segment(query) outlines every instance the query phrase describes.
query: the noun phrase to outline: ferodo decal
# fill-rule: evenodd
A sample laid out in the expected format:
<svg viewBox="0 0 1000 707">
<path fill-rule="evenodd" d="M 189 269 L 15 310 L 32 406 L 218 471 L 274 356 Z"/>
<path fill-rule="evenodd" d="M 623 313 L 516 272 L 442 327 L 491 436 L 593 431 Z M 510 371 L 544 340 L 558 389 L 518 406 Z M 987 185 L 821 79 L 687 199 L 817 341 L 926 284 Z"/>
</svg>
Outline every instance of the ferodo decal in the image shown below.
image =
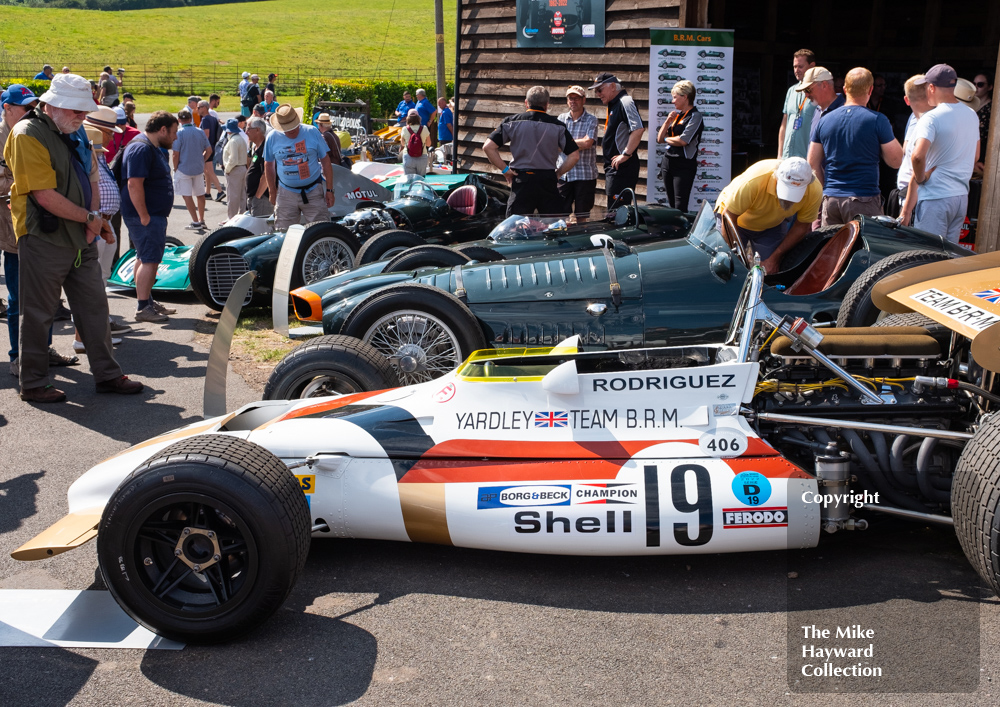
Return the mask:
<svg viewBox="0 0 1000 707">
<path fill-rule="evenodd" d="M 762 528 L 787 527 L 788 523 L 788 512 L 786 507 L 771 507 L 767 508 L 757 508 L 752 510 L 740 509 L 723 509 L 723 525 L 724 529 Z"/>
<path fill-rule="evenodd" d="M 311 509 L 311 494 L 315 493 L 316 483 L 316 475 L 296 475 L 301 489 L 306 496 L 307 503 Z"/>
<path fill-rule="evenodd" d="M 672 429 L 681 427 L 678 408 L 654 408 L 574 409 L 559 411 L 535 411 L 531 410 L 455 412 L 456 428 L 460 430 L 516 430 L 565 428 L 574 429 Z"/>
<path fill-rule="evenodd" d="M 710 430 L 699 437 L 699 448 L 705 456 L 722 458 L 735 457 L 744 454 L 748 448 L 748 441 L 746 435 L 741 431 L 731 428 L 724 428 Z"/>
<path fill-rule="evenodd" d="M 771 485 L 768 479 L 760 473 L 748 471 L 737 474 L 732 483 L 732 489 L 734 494 L 739 501 L 749 506 L 758 506 L 767 502 L 771 494 Z"/>
</svg>

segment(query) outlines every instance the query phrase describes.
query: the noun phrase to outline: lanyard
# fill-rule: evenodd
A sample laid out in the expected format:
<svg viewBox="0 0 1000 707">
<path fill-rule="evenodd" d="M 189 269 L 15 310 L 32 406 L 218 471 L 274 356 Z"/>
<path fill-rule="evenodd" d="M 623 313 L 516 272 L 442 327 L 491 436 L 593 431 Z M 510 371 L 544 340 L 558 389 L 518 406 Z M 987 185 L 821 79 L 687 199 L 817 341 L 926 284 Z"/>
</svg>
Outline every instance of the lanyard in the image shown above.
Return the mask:
<svg viewBox="0 0 1000 707">
<path fill-rule="evenodd" d="M 676 136 L 672 134 L 675 125 L 679 124 L 683 125 L 684 121 L 692 109 L 690 108 L 682 114 L 679 113 L 679 111 L 674 111 L 674 116 L 668 126 L 668 130 L 671 134 L 670 133 L 671 138 Z"/>
<path fill-rule="evenodd" d="M 803 91 L 800 95 L 800 99 L 798 103 L 797 110 L 797 114 L 801 116 L 806 99 L 805 93 Z"/>
</svg>

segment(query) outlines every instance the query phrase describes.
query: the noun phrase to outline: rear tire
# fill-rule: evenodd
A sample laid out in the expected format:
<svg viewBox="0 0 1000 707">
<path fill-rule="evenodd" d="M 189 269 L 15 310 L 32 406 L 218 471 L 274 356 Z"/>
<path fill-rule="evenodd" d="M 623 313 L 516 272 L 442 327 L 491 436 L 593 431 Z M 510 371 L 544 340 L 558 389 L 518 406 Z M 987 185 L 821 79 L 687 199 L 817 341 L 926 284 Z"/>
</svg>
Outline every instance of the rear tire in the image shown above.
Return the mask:
<svg viewBox="0 0 1000 707">
<path fill-rule="evenodd" d="M 362 246 L 359 239 L 344 226 L 330 221 L 318 221 L 306 225 L 296 256 L 291 278 L 290 289 L 295 289 L 354 267 L 356 255 Z"/>
<path fill-rule="evenodd" d="M 479 322 L 467 306 L 452 294 L 428 285 L 407 283 L 383 288 L 358 304 L 345 322 L 343 334 L 357 337 L 370 344 L 388 358 L 397 371 L 401 384 L 407 385 L 435 379 L 453 370 L 474 351 L 486 347 L 487 343 Z"/>
<path fill-rule="evenodd" d="M 461 246 L 456 249 L 467 255 L 471 259 L 482 263 L 502 261 L 506 259 L 502 253 L 490 247 L 468 245 L 470 246 Z"/>
<path fill-rule="evenodd" d="M 213 297 L 208 284 L 207 268 L 208 262 L 214 248 L 228 241 L 252 236 L 252 232 L 236 227 L 221 227 L 203 236 L 196 244 L 191 251 L 189 262 L 189 280 L 196 297 L 205 305 L 214 310 L 221 311 L 225 306 L 225 297 Z"/>
<path fill-rule="evenodd" d="M 311 532 L 311 513 L 297 480 L 281 460 L 262 447 L 228 435 L 202 435 L 180 441 L 166 448 L 133 472 L 116 489 L 106 507 L 100 523 L 97 544 L 98 559 L 104 581 L 115 600 L 135 621 L 162 636 L 190 643 L 209 643 L 231 640 L 256 628 L 282 605 L 303 570 L 308 552 Z"/>
<path fill-rule="evenodd" d="M 273 370 L 266 384 L 263 396 L 265 400 L 309 398 L 341 394 L 348 394 L 399 387 L 400 383 L 397 374 L 385 356 L 369 345 L 353 337 L 338 335 L 318 337 L 298 347 L 285 356 Z"/>
<path fill-rule="evenodd" d="M 874 263 L 859 276 L 842 301 L 837 320 L 837 327 L 860 327 L 869 326 L 875 323 L 880 311 L 874 304 L 871 297 L 873 288 L 878 281 L 891 274 L 925 264 L 950 259 L 948 253 L 926 250 L 911 250 L 896 253 Z"/>
<path fill-rule="evenodd" d="M 178 238 L 171 236 L 167 236 L 165 240 L 166 245 L 178 247 L 183 247 L 185 244 Z"/>
<path fill-rule="evenodd" d="M 434 245 L 420 245 L 402 252 L 390 260 L 383 270 L 384 273 L 403 272 L 425 267 L 451 267 L 467 263 L 472 260 L 471 256 L 446 246 Z"/>
<path fill-rule="evenodd" d="M 356 256 L 356 265 L 363 265 L 392 257 L 410 248 L 426 244 L 425 240 L 417 234 L 410 231 L 398 229 L 393 229 L 380 232 L 369 239 L 362 245 Z"/>
<path fill-rule="evenodd" d="M 1000 416 L 994 414 L 986 419 L 962 452 L 957 465 L 952 485 L 952 513 L 956 533 L 966 557 L 995 593 L 1000 594 L 1000 506 Z"/>
</svg>

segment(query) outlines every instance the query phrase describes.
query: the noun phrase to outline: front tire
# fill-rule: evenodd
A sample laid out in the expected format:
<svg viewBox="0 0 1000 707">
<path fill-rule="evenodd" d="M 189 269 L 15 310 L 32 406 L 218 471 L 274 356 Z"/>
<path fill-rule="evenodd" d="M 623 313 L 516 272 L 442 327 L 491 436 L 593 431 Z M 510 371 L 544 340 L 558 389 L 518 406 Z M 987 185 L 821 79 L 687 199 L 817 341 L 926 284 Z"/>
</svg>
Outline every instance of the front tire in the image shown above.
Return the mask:
<svg viewBox="0 0 1000 707">
<path fill-rule="evenodd" d="M 296 257 L 292 273 L 290 289 L 296 289 L 341 272 L 352 269 L 355 263 L 355 257 L 361 247 L 359 239 L 350 231 L 342 225 L 328 221 L 321 221 L 307 224 Z"/>
<path fill-rule="evenodd" d="M 1000 594 L 1000 464 L 997 459 L 1000 452 L 1000 417 L 995 414 L 986 419 L 962 452 L 956 468 L 952 485 L 952 513 L 956 533 L 966 557 L 995 593 Z"/>
<path fill-rule="evenodd" d="M 295 399 L 339 395 L 393 388 L 400 386 L 397 374 L 384 355 L 369 345 L 355 338 L 341 335 L 331 335 L 318 337 L 298 347 L 285 356 L 273 370 L 266 384 L 263 396 L 264 400 Z"/>
<path fill-rule="evenodd" d="M 392 229 L 378 233 L 366 241 L 357 253 L 356 264 L 360 266 L 392 257 L 410 248 L 426 244 L 425 240 L 417 234 L 410 231 L 398 229 Z"/>
<path fill-rule="evenodd" d="M 837 318 L 837 327 L 864 327 L 874 324 L 880 312 L 872 300 L 872 292 L 877 282 L 890 274 L 925 264 L 950 259 L 948 253 L 926 250 L 911 250 L 896 253 L 880 260 L 869 267 L 859 276 L 843 299 Z"/>
<path fill-rule="evenodd" d="M 487 347 L 486 339 L 476 317 L 457 297 L 432 286 L 420 284 L 400 284 L 381 289 L 357 305 L 344 324 L 342 333 L 362 339 L 387 357 L 397 371 L 401 384 L 408 385 L 433 380 L 453 370 L 474 351 Z"/>
<path fill-rule="evenodd" d="M 117 602 L 135 621 L 161 636 L 190 643 L 211 643 L 233 639 L 260 625 L 282 605 L 303 570 L 309 547 L 311 528 L 310 510 L 297 480 L 280 459 L 259 446 L 228 435 L 204 435 L 176 442 L 142 465 L 121 483 L 107 504 L 99 528 L 97 551 L 104 582 Z"/>
</svg>

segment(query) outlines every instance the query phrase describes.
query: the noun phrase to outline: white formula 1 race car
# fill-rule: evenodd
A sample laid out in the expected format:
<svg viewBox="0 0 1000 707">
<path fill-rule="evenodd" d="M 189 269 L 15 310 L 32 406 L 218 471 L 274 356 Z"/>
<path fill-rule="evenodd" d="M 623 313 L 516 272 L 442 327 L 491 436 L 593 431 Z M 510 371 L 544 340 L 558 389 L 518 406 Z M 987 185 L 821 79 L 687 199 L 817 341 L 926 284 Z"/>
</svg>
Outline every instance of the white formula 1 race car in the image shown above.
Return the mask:
<svg viewBox="0 0 1000 707">
<path fill-rule="evenodd" d="M 162 435 L 118 454 L 85 473 L 69 490 L 69 515 L 12 553 L 18 560 L 37 560 L 74 548 L 96 536 L 99 565 L 111 594 L 135 620 L 161 635 L 190 642 L 227 641 L 258 626 L 283 603 L 304 566 L 311 538 L 373 538 L 522 552 L 594 555 L 713 553 L 813 547 L 825 532 L 865 529 L 858 507 L 954 526 L 967 557 L 994 590 L 1000 589 L 1000 459 L 1000 428 L 994 372 L 1000 370 L 1000 253 L 928 264 L 888 276 L 870 293 L 875 305 L 921 319 L 927 325 L 817 331 L 800 319 L 777 316 L 760 300 L 764 271 L 752 267 L 726 341 L 713 345 L 581 353 L 575 339 L 549 349 L 479 351 L 450 375 L 423 384 L 374 392 L 365 388 L 393 383 L 393 369 L 373 348 L 346 337 L 323 337 L 298 349 L 304 358 L 323 357 L 347 395 L 294 401 L 266 401 Z"/>
</svg>

